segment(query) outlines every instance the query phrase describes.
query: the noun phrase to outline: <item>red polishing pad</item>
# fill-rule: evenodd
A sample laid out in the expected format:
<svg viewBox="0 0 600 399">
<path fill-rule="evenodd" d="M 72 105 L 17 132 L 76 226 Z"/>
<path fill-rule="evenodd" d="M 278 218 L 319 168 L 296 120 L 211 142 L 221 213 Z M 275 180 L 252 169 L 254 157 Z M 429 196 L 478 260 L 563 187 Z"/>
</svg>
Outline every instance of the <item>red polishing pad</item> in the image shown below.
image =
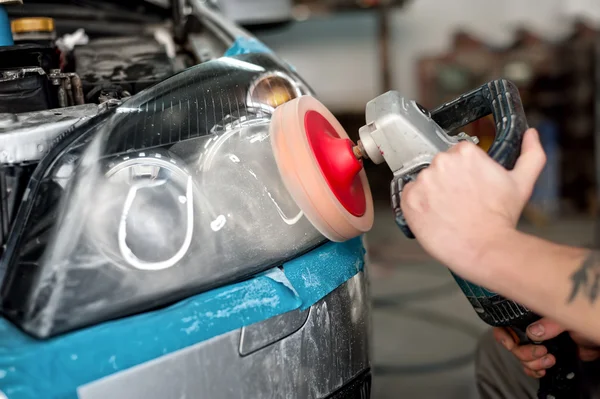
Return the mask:
<svg viewBox="0 0 600 399">
<path fill-rule="evenodd" d="M 366 209 L 366 203 L 365 194 L 359 174 L 362 168 L 362 163 L 354 155 L 352 149 L 354 145 L 350 139 L 340 137 L 331 124 L 324 116 L 315 111 L 308 111 L 305 116 L 305 131 L 312 151 L 330 188 L 342 205 L 354 216 L 364 216 Z"/>
<path fill-rule="evenodd" d="M 370 188 L 361 162 L 354 155 L 352 142 L 343 128 L 331 113 L 317 100 L 310 96 L 302 96 L 282 105 L 275 110 L 271 123 L 270 134 L 273 151 L 284 184 L 309 221 L 326 237 L 333 241 L 344 241 L 358 236 L 371 229 L 374 217 L 373 205 Z"/>
</svg>

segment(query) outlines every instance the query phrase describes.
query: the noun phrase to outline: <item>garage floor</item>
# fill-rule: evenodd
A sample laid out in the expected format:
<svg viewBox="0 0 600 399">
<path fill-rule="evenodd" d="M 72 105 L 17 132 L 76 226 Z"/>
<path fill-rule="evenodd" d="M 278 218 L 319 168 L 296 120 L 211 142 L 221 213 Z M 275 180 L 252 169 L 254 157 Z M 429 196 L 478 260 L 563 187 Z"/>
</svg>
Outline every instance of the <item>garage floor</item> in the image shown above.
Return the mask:
<svg viewBox="0 0 600 399">
<path fill-rule="evenodd" d="M 396 226 L 385 203 L 377 207 L 375 227 L 367 237 L 369 256 L 369 268 L 373 306 L 375 379 L 373 389 L 374 399 L 426 398 L 473 399 L 478 398 L 474 384 L 472 355 L 478 338 L 487 327 L 481 322 L 464 297 L 445 268 L 428 257 L 415 241 L 406 239 Z M 555 241 L 576 245 L 590 245 L 593 235 L 593 222 L 584 220 L 564 220 L 552 224 L 543 229 L 525 225 L 521 229 Z"/>
</svg>

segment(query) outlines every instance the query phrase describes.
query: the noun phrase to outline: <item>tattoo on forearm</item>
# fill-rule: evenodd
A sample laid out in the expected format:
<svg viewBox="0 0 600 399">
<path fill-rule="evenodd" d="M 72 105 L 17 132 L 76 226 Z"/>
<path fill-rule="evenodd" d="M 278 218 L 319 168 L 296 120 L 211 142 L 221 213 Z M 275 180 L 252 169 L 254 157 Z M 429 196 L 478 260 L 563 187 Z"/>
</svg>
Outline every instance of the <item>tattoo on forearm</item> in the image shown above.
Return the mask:
<svg viewBox="0 0 600 399">
<path fill-rule="evenodd" d="M 573 288 L 569 299 L 569 303 L 574 301 L 578 294 L 582 295 L 593 304 L 597 300 L 600 293 L 600 252 L 592 251 L 577 270 L 570 276 L 573 284 Z"/>
</svg>

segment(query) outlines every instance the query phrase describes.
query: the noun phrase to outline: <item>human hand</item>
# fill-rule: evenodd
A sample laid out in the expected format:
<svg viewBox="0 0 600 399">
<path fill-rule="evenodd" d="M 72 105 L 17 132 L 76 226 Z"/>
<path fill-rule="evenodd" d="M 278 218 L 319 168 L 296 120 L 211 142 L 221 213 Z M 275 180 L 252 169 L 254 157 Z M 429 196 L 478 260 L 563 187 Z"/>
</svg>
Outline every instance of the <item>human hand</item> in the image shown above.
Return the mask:
<svg viewBox="0 0 600 399">
<path fill-rule="evenodd" d="M 516 232 L 516 226 L 524 207 L 532 194 L 534 185 L 544 166 L 546 158 L 537 133 L 534 129 L 529 129 L 524 136 L 521 154 L 513 171 L 508 171 L 495 161 L 484 150 L 469 142 L 462 142 L 447 151 L 436 156 L 430 166 L 419 173 L 415 181 L 409 183 L 404 187 L 401 199 L 402 211 L 413 233 L 425 250 L 438 260 L 466 279 L 476 282 L 481 280 L 479 275 L 485 268 L 478 267 L 477 260 L 491 241 L 501 239 L 503 235 Z"/>
<path fill-rule="evenodd" d="M 535 378 L 540 378 L 544 376 L 548 368 L 553 367 L 556 361 L 554 356 L 548 353 L 547 348 L 541 344 L 530 344 L 519 346 L 508 332 L 503 328 L 494 328 L 493 332 L 495 339 L 514 355 L 522 363 L 525 373 L 529 376 Z M 539 342 L 545 341 L 553 338 L 565 331 L 565 328 L 547 318 L 543 318 L 530 326 L 527 331 L 527 335 L 532 341 Z M 596 360 L 600 358 L 600 346 L 585 338 L 579 334 L 571 332 L 571 337 L 578 346 L 579 357 L 582 361 L 587 362 Z"/>
</svg>

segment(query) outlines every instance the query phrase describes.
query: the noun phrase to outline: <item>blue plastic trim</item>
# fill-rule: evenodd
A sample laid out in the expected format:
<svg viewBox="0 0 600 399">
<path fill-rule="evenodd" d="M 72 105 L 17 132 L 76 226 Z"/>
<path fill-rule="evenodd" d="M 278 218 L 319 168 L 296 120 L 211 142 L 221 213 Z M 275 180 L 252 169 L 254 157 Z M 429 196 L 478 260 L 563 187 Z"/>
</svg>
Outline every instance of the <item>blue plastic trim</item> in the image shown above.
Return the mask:
<svg viewBox="0 0 600 399">
<path fill-rule="evenodd" d="M 252 279 L 203 293 L 164 309 L 110 322 L 45 341 L 38 341 L 23 333 L 5 319 L 0 319 L 0 391 L 9 399 L 75 399 L 77 387 L 214 337 L 295 309 L 306 309 L 363 270 L 365 253 L 361 237 L 344 243 L 328 243 L 283 265 L 283 269 L 275 268 Z"/>
<path fill-rule="evenodd" d="M 238 37 L 235 41 L 233 45 L 225 52 L 224 56 L 229 57 L 246 54 L 261 53 L 273 54 L 273 51 L 260 41 L 254 38 L 248 37 Z"/>
<path fill-rule="evenodd" d="M 260 41 L 258 39 L 246 37 L 239 37 L 234 43 L 224 54 L 225 57 L 231 57 L 239 55 L 247 54 L 260 53 L 275 54 L 270 48 Z M 284 61 L 284 62 L 292 71 L 296 73 L 297 71 L 294 65 Z"/>
<path fill-rule="evenodd" d="M 12 36 L 11 25 L 9 20 L 8 15 L 4 6 L 0 5 L 0 46 L 10 46 L 14 45 L 13 37 Z"/>
</svg>

